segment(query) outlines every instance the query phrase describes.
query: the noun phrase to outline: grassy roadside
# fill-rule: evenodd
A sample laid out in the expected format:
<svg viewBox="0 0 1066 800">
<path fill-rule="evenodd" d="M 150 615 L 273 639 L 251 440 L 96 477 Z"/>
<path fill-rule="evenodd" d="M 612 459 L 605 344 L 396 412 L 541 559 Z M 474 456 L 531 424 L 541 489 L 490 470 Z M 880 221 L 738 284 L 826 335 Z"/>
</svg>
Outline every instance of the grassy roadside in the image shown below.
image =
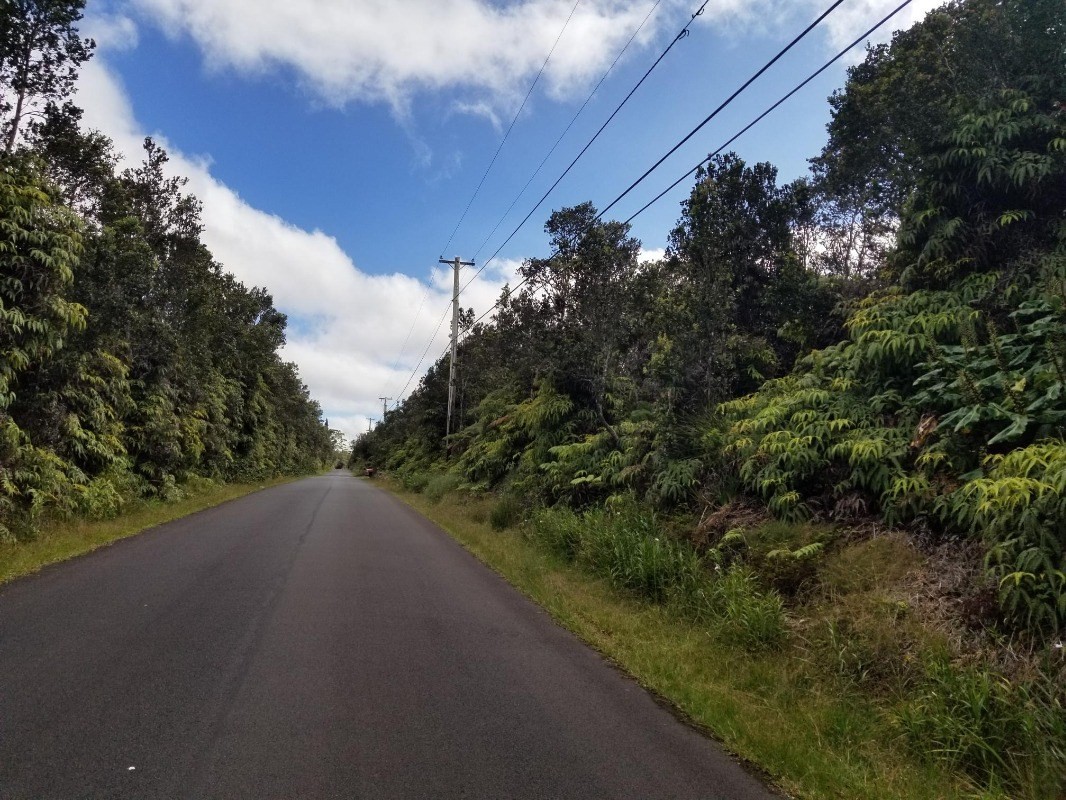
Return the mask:
<svg viewBox="0 0 1066 800">
<path fill-rule="evenodd" d="M 517 531 L 493 531 L 488 523 L 491 500 L 448 494 L 439 502 L 383 481 L 396 495 L 450 532 L 464 546 L 566 626 L 679 711 L 683 717 L 714 735 L 727 749 L 765 770 L 775 785 L 791 796 L 806 798 L 943 798 L 979 796 L 948 771 L 922 762 L 900 744 L 900 734 L 886 708 L 845 684 L 821 673 L 804 660 L 802 651 L 792 648 L 757 654 L 746 652 L 712 629 L 680 619 L 666 606 L 643 603 L 611 588 L 607 583 L 537 547 Z"/>
<path fill-rule="evenodd" d="M 179 501 L 141 501 L 128 504 L 125 510 L 116 518 L 96 521 L 75 519 L 50 521 L 44 524 L 36 538 L 25 542 L 0 542 L 0 585 L 19 577 L 33 573 L 45 566 L 87 553 L 156 526 L 223 503 L 260 490 L 298 479 L 294 477 L 282 477 L 254 483 L 213 484 L 192 492 Z"/>
</svg>

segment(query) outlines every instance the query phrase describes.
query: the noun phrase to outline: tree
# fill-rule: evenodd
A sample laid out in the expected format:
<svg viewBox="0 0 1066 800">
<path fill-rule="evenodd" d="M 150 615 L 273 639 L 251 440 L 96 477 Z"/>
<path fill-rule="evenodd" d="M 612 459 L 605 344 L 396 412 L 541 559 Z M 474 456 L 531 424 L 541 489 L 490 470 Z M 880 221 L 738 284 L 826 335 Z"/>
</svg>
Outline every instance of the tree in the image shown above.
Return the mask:
<svg viewBox="0 0 1066 800">
<path fill-rule="evenodd" d="M 891 43 L 871 47 L 864 62 L 849 69 L 846 86 L 829 97 L 833 117 L 828 126 L 829 140 L 819 157 L 811 163 L 822 192 L 865 208 L 869 215 L 898 219 L 900 209 L 929 165 L 926 158 L 939 151 L 940 142 L 951 133 L 960 109 L 1004 90 L 1024 90 L 1037 95 L 1037 99 L 1061 99 L 1066 91 L 1066 58 L 1061 43 L 1066 37 L 1066 6 L 1059 0 L 957 0 L 929 13 L 923 21 L 906 30 L 895 32 Z"/>
<path fill-rule="evenodd" d="M 542 343 L 542 361 L 538 371 L 554 377 L 559 388 L 595 410 L 600 419 L 606 423 L 604 408 L 605 396 L 630 335 L 627 329 L 629 284 L 637 271 L 640 242 L 629 236 L 629 225 L 597 220 L 596 210 L 590 202 L 553 212 L 545 226 L 555 255 L 545 259 L 531 259 L 524 264 L 520 272 L 530 285 L 511 306 L 511 312 L 522 316 L 524 324 L 533 326 Z"/>
<path fill-rule="evenodd" d="M 683 204 L 682 217 L 671 235 L 665 264 L 667 289 L 659 304 L 658 339 L 652 367 L 679 390 L 678 401 L 685 410 L 694 411 L 752 389 L 767 376 L 790 366 L 797 344 L 787 339 L 785 326 L 803 315 L 811 283 L 794 247 L 793 227 L 798 214 L 796 196 L 790 187 L 778 187 L 776 167 L 764 162 L 750 167 L 733 153 L 715 157 L 706 168 L 701 168 L 689 198 Z"/>
<path fill-rule="evenodd" d="M 0 113 L 5 153 L 10 154 L 15 147 L 21 123 L 36 104 L 61 102 L 73 92 L 79 66 L 90 58 L 96 43 L 80 36 L 75 24 L 82 18 L 85 0 L 0 0 Z"/>
</svg>

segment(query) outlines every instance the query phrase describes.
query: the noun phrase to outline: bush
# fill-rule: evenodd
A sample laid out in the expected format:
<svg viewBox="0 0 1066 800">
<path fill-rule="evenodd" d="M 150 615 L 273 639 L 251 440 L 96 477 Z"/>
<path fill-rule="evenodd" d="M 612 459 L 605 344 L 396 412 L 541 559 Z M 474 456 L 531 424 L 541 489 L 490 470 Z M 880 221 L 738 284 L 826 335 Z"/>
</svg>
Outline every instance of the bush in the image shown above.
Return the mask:
<svg viewBox="0 0 1066 800">
<path fill-rule="evenodd" d="M 400 474 L 400 479 L 403 486 L 407 489 L 416 493 L 423 493 L 433 477 L 431 473 L 416 471 L 414 472 L 404 472 Z"/>
<path fill-rule="evenodd" d="M 776 591 L 761 591 L 753 572 L 742 566 L 734 566 L 716 583 L 715 590 L 721 604 L 720 611 L 723 621 L 723 628 L 734 641 L 747 649 L 756 650 L 776 647 L 782 643 L 786 633 L 783 601 Z"/>
<path fill-rule="evenodd" d="M 1066 714 L 1052 687 L 1010 682 L 1001 676 L 971 667 L 957 668 L 943 661 L 929 664 L 925 690 L 904 708 L 898 719 L 913 748 L 932 760 L 941 761 L 963 771 L 990 788 L 1011 790 L 1028 787 L 1032 797 L 1061 797 L 1066 784 Z"/>
<path fill-rule="evenodd" d="M 567 508 L 540 510 L 534 515 L 527 533 L 530 539 L 566 560 L 578 562 L 593 573 L 604 577 L 616 588 L 657 603 L 670 603 L 683 615 L 693 620 L 719 625 L 732 640 L 745 648 L 758 649 L 774 646 L 783 641 L 785 634 L 785 618 L 781 597 L 774 590 L 764 591 L 751 571 L 737 564 L 718 576 L 708 571 L 703 559 L 690 545 L 670 538 L 660 528 L 653 514 L 642 511 L 629 501 L 616 510 L 595 510 L 579 514 Z"/>
<path fill-rule="evenodd" d="M 461 483 L 460 477 L 449 472 L 445 474 L 434 476 L 427 482 L 424 489 L 424 493 L 433 503 L 437 503 L 447 494 L 453 491 L 459 487 Z"/>
<path fill-rule="evenodd" d="M 522 518 L 522 503 L 512 495 L 504 495 L 498 499 L 491 509 L 488 519 L 491 527 L 495 530 L 504 530 L 513 526 Z"/>
<path fill-rule="evenodd" d="M 585 524 L 584 517 L 565 507 L 550 509 L 541 509 L 535 512 L 527 531 L 527 537 L 545 549 L 568 561 L 574 561 L 580 544 Z"/>
</svg>

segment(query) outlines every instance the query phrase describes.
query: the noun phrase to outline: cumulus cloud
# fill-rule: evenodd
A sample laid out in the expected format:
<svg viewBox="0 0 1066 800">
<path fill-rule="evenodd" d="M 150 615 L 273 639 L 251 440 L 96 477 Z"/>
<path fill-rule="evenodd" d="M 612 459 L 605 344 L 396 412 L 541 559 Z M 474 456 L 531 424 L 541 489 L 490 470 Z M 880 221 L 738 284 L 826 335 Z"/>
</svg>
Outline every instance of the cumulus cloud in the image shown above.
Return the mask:
<svg viewBox="0 0 1066 800">
<path fill-rule="evenodd" d="M 291 316 L 290 333 L 282 356 L 298 364 L 301 374 L 333 425 L 352 437 L 365 430 L 368 417 L 380 417 L 380 394 L 396 395 L 415 368 L 426 342 L 434 338 L 426 362 L 419 367 L 409 392 L 420 374 L 447 346 L 447 324 L 432 336 L 450 299 L 451 277 L 447 270 L 435 270 L 423 281 L 401 272 L 373 276 L 360 270 L 333 238 L 319 231 L 304 230 L 249 205 L 232 189 L 213 177 L 207 160 L 184 155 L 168 144 L 164 135 L 142 130 L 119 80 L 99 56 L 83 67 L 77 98 L 85 110 L 85 124 L 109 135 L 130 162 L 138 159 L 145 134 L 151 134 L 170 152 L 172 173 L 189 178 L 188 189 L 203 202 L 204 241 L 224 267 L 247 285 L 263 286 L 271 292 L 277 307 Z M 494 305 L 501 283 L 513 280 L 518 263 L 502 261 L 491 265 L 462 294 L 462 304 L 480 314 Z M 122 46 L 121 32 L 135 38 L 136 29 L 110 18 L 103 29 L 99 20 L 91 20 L 85 32 L 112 34 L 111 47 Z"/>
<path fill-rule="evenodd" d="M 700 23 L 715 25 L 728 36 L 740 37 L 756 32 L 771 34 L 798 31 L 801 24 L 813 20 L 830 5 L 829 0 L 711 0 Z M 822 24 L 828 46 L 833 50 L 840 50 L 900 4 L 900 0 L 851 0 L 832 12 Z M 945 0 L 914 0 L 872 38 L 875 43 L 890 40 L 892 30 L 908 28 L 921 19 L 932 9 L 944 4 Z"/>
<path fill-rule="evenodd" d="M 541 65 L 574 5 L 573 0 L 523 0 L 505 5 L 484 0 L 407 0 L 403 2 L 337 2 L 333 0 L 226 0 L 129 0 L 135 9 L 173 35 L 192 37 L 211 66 L 253 74 L 284 68 L 292 70 L 324 101 L 340 105 L 352 100 L 385 101 L 403 110 L 414 92 L 459 87 L 482 92 L 493 98 L 510 98 Z M 564 97 L 602 70 L 652 7 L 654 0 L 585 0 L 578 5 L 544 75 L 549 94 Z M 656 25 L 652 23 L 641 32 L 642 44 L 654 36 Z M 674 6 L 680 0 L 665 0 L 663 7 Z"/>
<path fill-rule="evenodd" d="M 354 100 L 387 102 L 404 115 L 417 92 L 456 88 L 470 93 L 454 106 L 498 122 L 498 107 L 514 102 L 537 71 L 574 6 L 572 0 L 519 0 L 507 4 L 485 0 L 406 0 L 402 2 L 314 0 L 127 0 L 131 8 L 175 37 L 189 37 L 198 45 L 210 67 L 255 75 L 280 70 L 292 71 L 321 101 L 340 106 Z M 603 70 L 653 6 L 653 0 L 585 0 L 578 5 L 543 77 L 549 96 L 559 99 L 581 92 Z M 755 33 L 782 34 L 813 18 L 827 6 L 827 0 L 711 0 L 698 23 L 738 39 Z M 853 0 L 830 14 L 823 26 L 829 47 L 843 46 L 898 4 L 898 0 Z M 692 0 L 663 0 L 636 42 L 639 50 L 667 29 L 671 35 L 697 3 Z M 943 0 L 914 0 L 878 38 L 887 39 L 892 27 L 907 27 Z"/>
</svg>

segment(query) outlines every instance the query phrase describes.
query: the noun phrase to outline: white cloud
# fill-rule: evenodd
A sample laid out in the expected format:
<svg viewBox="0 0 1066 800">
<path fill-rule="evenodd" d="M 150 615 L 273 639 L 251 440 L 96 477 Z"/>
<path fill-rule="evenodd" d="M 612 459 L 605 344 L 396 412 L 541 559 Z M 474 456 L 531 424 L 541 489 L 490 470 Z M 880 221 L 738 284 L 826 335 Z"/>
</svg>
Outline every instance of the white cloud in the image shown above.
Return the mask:
<svg viewBox="0 0 1066 800">
<path fill-rule="evenodd" d="M 212 176 L 208 161 L 186 156 L 167 144 L 165 136 L 152 134 L 170 152 L 172 173 L 190 178 L 187 188 L 203 202 L 204 241 L 224 267 L 247 285 L 264 286 L 273 294 L 275 305 L 300 324 L 291 325 L 283 356 L 299 365 L 301 374 L 333 425 L 352 437 L 365 430 L 367 417 L 380 417 L 380 394 L 395 395 L 408 379 L 450 299 L 451 277 L 445 269 L 435 270 L 425 282 L 404 274 L 371 275 L 361 271 L 333 238 L 320 231 L 308 231 L 248 205 L 235 191 Z M 85 125 L 107 133 L 130 162 L 138 159 L 146 133 L 138 123 L 119 80 L 99 56 L 83 67 L 77 100 L 85 108 Z M 481 313 L 493 306 L 502 283 L 512 279 L 518 263 L 504 261 L 490 266 L 462 295 L 462 305 Z M 448 327 L 443 325 L 408 392 L 417 384 L 417 378 L 446 347 Z M 85 31 L 95 36 L 99 28 L 94 19 Z M 424 295 L 426 299 L 412 330 L 412 320 Z M 399 357 L 409 330 L 411 338 L 405 353 Z M 127 36 L 136 36 L 136 29 L 126 28 Z"/>
<path fill-rule="evenodd" d="M 353 100 L 385 101 L 403 111 L 416 91 L 458 87 L 511 101 L 521 85 L 539 69 L 575 3 L 571 0 L 521 0 L 507 5 L 479 0 L 426 0 L 342 2 L 335 0 L 226 0 L 128 0 L 135 9 L 175 36 L 189 36 L 199 45 L 209 65 L 255 75 L 281 68 L 293 70 L 324 101 L 338 105 Z M 544 75 L 551 96 L 566 97 L 604 68 L 651 8 L 653 0 L 585 0 L 578 5 Z M 650 40 L 656 29 L 654 21 L 641 32 L 641 44 Z M 663 7 L 675 6 L 681 0 L 665 0 Z"/>
<path fill-rule="evenodd" d="M 777 34 L 798 32 L 803 24 L 814 20 L 830 5 L 829 0 L 711 0 L 701 20 L 702 24 L 713 24 L 728 35 L 738 37 L 757 31 Z M 829 48 L 835 51 L 849 44 L 900 4 L 900 0 L 850 0 L 829 14 L 822 24 L 827 36 Z M 893 30 L 906 29 L 921 19 L 932 9 L 944 4 L 945 0 L 914 0 L 871 38 L 875 43 L 889 40 Z M 862 56 L 862 50 L 857 48 L 858 58 Z"/>
<path fill-rule="evenodd" d="M 202 51 L 209 67 L 254 75 L 289 69 L 322 101 L 339 106 L 353 100 L 388 102 L 404 117 L 416 92 L 455 88 L 469 95 L 453 104 L 456 109 L 477 113 L 496 123 L 500 106 L 513 106 L 542 63 L 574 5 L 572 0 L 519 0 L 505 4 L 488 0 L 407 0 L 393 3 L 380 0 L 225 0 L 125 0 L 130 7 L 175 37 L 190 37 Z M 602 71 L 652 7 L 652 0 L 585 0 L 578 5 L 543 77 L 549 95 L 557 99 L 579 94 Z M 737 41 L 756 32 L 784 35 L 813 19 L 827 6 L 829 0 L 711 0 L 699 22 Z M 898 4 L 898 0 L 853 0 L 832 12 L 822 25 L 833 50 L 843 46 Z M 672 33 L 696 3 L 691 0 L 664 0 L 638 38 L 637 47 L 646 45 L 665 29 Z M 915 0 L 878 34 L 877 41 L 887 40 L 893 28 L 907 27 L 943 0 Z"/>
<path fill-rule="evenodd" d="M 659 261 L 665 258 L 666 252 L 665 248 L 643 248 L 638 257 L 638 262 L 643 263 L 654 262 Z"/>
</svg>

